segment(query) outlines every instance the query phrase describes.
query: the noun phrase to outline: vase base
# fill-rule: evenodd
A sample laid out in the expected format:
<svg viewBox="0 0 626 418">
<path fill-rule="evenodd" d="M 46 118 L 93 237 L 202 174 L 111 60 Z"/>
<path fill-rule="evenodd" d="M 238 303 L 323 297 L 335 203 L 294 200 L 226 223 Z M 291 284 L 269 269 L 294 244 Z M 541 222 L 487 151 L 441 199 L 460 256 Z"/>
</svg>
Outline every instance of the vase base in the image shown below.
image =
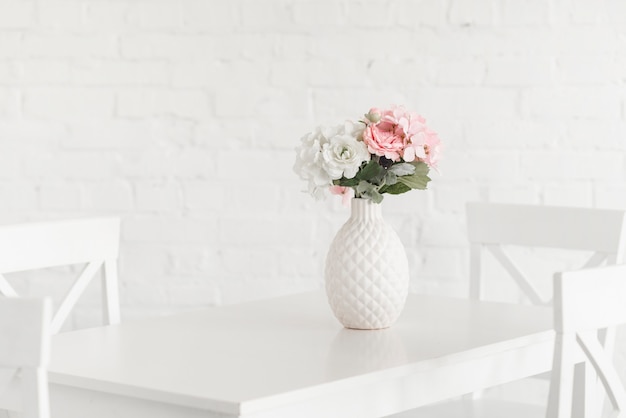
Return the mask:
<svg viewBox="0 0 626 418">
<path fill-rule="evenodd" d="M 344 326 L 344 328 L 351 330 L 362 331 L 376 331 L 388 329 L 392 326 L 390 325 L 386 326 L 373 328 L 359 327 Z"/>
</svg>

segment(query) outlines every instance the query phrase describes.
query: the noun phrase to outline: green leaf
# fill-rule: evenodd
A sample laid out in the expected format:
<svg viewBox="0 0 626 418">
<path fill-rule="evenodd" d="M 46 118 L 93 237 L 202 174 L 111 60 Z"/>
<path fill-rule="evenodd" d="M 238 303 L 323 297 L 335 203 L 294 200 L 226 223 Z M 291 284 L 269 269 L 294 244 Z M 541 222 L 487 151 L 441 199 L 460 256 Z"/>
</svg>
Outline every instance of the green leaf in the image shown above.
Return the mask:
<svg viewBox="0 0 626 418">
<path fill-rule="evenodd" d="M 428 177 L 429 169 L 428 165 L 423 162 L 419 161 L 415 161 L 410 163 L 408 163 L 415 167 L 415 172 L 411 175 L 404 176 L 398 177 L 398 182 L 404 184 L 412 189 L 416 189 L 423 190 L 427 188 L 427 184 L 431 179 Z"/>
<path fill-rule="evenodd" d="M 415 167 L 413 164 L 407 163 L 396 163 L 389 168 L 388 171 L 400 176 L 410 175 L 416 172 Z"/>
<path fill-rule="evenodd" d="M 383 196 L 379 192 L 377 186 L 365 181 L 361 181 L 356 188 L 356 197 L 362 197 L 370 199 L 375 203 L 379 203 L 383 200 Z"/>
<path fill-rule="evenodd" d="M 381 193 L 386 193 L 393 194 L 395 195 L 404 193 L 409 191 L 413 189 L 410 187 L 403 183 L 399 182 L 392 185 L 386 186 L 385 186 L 378 191 Z"/>
<path fill-rule="evenodd" d="M 358 185 L 360 180 L 355 177 L 355 178 L 348 179 L 344 177 L 341 178 L 341 179 L 333 181 L 333 184 L 345 187 L 354 187 Z"/>
<path fill-rule="evenodd" d="M 384 172 L 384 168 L 380 166 L 376 159 L 372 159 L 357 173 L 356 177 L 361 180 L 369 181 L 379 176 L 382 176 Z"/>
<path fill-rule="evenodd" d="M 423 190 L 427 188 L 427 184 L 431 179 L 427 175 L 415 173 L 414 175 L 398 177 L 398 182 L 404 184 L 412 189 L 416 189 Z"/>
<path fill-rule="evenodd" d="M 355 190 L 358 196 L 359 195 L 365 195 L 369 194 L 373 191 L 375 190 L 375 186 L 370 183 L 366 181 L 360 181 Z"/>
<path fill-rule="evenodd" d="M 398 176 L 394 173 L 390 171 L 387 171 L 384 177 L 384 184 L 389 186 L 397 183 L 398 179 L 397 181 Z"/>
<path fill-rule="evenodd" d="M 384 198 L 381 194 L 376 191 L 374 191 L 370 196 L 370 197 L 373 202 L 378 204 L 382 202 Z"/>
<path fill-rule="evenodd" d="M 409 163 L 415 167 L 415 172 L 412 174 L 416 174 L 427 175 L 429 172 L 429 168 L 427 164 L 421 161 L 414 161 L 414 162 Z"/>
</svg>

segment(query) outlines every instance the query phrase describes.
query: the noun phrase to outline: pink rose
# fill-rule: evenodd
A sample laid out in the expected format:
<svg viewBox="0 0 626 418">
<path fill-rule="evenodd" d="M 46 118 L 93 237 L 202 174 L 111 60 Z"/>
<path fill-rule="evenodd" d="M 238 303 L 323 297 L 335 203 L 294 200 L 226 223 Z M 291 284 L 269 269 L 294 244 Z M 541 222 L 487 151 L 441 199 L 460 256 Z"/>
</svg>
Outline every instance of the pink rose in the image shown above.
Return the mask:
<svg viewBox="0 0 626 418">
<path fill-rule="evenodd" d="M 367 146 L 370 153 L 387 158 L 393 161 L 398 161 L 406 145 L 406 141 L 404 133 L 400 127 L 391 123 L 382 121 L 375 124 L 369 124 L 366 128 L 363 134 L 364 141 Z"/>
<path fill-rule="evenodd" d="M 334 185 L 335 186 L 330 186 L 329 191 L 330 189 L 331 194 L 338 195 L 342 196 L 342 204 L 347 207 L 350 205 L 351 199 L 355 196 L 355 192 L 353 188 L 349 187 L 340 186 Z"/>
</svg>

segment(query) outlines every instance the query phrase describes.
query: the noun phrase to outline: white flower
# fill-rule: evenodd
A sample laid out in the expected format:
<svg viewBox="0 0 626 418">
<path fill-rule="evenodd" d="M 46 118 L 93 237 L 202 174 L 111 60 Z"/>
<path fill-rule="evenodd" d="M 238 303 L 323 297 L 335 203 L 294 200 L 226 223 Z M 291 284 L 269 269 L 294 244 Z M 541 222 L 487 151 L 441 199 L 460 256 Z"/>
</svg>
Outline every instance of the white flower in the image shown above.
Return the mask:
<svg viewBox="0 0 626 418">
<path fill-rule="evenodd" d="M 347 120 L 342 127 L 338 127 L 342 133 L 351 135 L 357 139 L 362 140 L 363 135 L 366 125 L 363 123 L 355 123 L 351 121 Z"/>
<path fill-rule="evenodd" d="M 351 178 L 355 176 L 358 169 L 363 161 L 368 161 L 371 157 L 364 143 L 358 140 L 362 135 L 364 127 L 347 121 L 345 124 L 331 127 L 319 127 L 302 137 L 300 146 L 296 150 L 297 154 L 294 170 L 302 179 L 308 181 L 308 192 L 318 199 L 324 197 L 327 189 L 333 184 L 332 180 L 344 177 Z"/>
<path fill-rule="evenodd" d="M 364 161 L 369 161 L 371 156 L 364 142 L 358 141 L 355 137 L 348 134 L 340 134 L 330 138 L 330 142 L 322 146 L 323 164 L 325 170 L 332 179 L 339 179 L 344 176 L 349 179 L 354 177 Z"/>
<path fill-rule="evenodd" d="M 296 149 L 297 155 L 294 170 L 302 179 L 308 181 L 308 191 L 317 199 L 324 198 L 324 190 L 328 185 L 332 184 L 332 180 L 322 165 L 322 146 L 328 143 L 328 139 L 323 134 L 321 128 L 317 127 L 316 130 L 307 134 L 302 137 L 300 146 Z"/>
</svg>

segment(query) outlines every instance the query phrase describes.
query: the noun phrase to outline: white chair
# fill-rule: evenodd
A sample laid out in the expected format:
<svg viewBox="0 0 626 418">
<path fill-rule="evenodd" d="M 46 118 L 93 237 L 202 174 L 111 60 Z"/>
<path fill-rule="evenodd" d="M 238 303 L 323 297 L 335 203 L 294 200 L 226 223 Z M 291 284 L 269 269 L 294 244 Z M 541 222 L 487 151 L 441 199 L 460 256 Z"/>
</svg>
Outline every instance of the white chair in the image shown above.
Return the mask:
<svg viewBox="0 0 626 418">
<path fill-rule="evenodd" d="M 623 262 L 626 254 L 626 211 L 604 209 L 485 203 L 472 202 L 467 204 L 466 213 L 470 251 L 470 299 L 483 299 L 484 287 L 482 282 L 483 256 L 488 250 L 511 277 L 528 301 L 536 305 L 551 305 L 550 296 L 540 294 L 533 282 L 518 264 L 508 255 L 506 247 L 545 248 L 592 252 L 591 257 L 580 264 L 581 268 L 591 268 L 604 264 L 614 264 Z M 412 413 L 397 415 L 404 417 L 421 417 L 428 418 L 451 417 L 500 417 L 504 413 L 509 417 L 530 417 L 537 408 L 522 402 L 516 403 L 491 399 L 473 399 L 466 397 L 462 400 L 446 402 L 433 408 L 419 409 Z M 600 333 L 603 346 L 611 353 L 615 338 L 614 329 L 606 329 Z M 577 377 L 578 381 L 594 381 L 593 373 L 585 373 L 583 377 Z M 546 279 L 550 278 L 551 274 L 547 274 Z"/>
<path fill-rule="evenodd" d="M 511 277 L 527 300 L 534 305 L 551 305 L 551 295 L 542 295 L 522 267 L 512 259 L 506 249 L 514 247 L 520 247 L 536 249 L 554 249 L 592 253 L 590 257 L 576 266 L 583 269 L 625 262 L 626 252 L 626 211 L 607 209 L 488 203 L 471 202 L 467 204 L 466 211 L 468 234 L 470 245 L 470 297 L 474 299 L 483 299 L 482 275 L 484 254 L 489 252 Z M 611 353 L 615 342 L 615 328 L 600 330 L 600 337 L 605 348 Z M 593 380 L 589 373 L 584 373 L 582 369 L 577 372 Z M 544 276 L 547 282 L 552 272 Z M 549 378 L 548 373 L 539 378 Z"/>
<path fill-rule="evenodd" d="M 49 350 L 51 310 L 51 302 L 47 299 L 1 298 L 0 303 L 0 401 L 9 405 L 11 410 L 22 411 L 22 418 L 49 418 L 49 411 L 47 369 Z"/>
<path fill-rule="evenodd" d="M 119 218 L 96 218 L 21 224 L 0 226 L 0 295 L 9 296 L 19 295 L 2 274 L 37 269 L 86 263 L 85 267 L 69 289 L 60 303 L 52 319 L 51 332 L 56 333 L 60 330 L 79 298 L 102 266 L 104 270 L 103 283 L 103 321 L 105 325 L 118 323 L 120 319 L 118 290 L 117 263 L 119 248 L 120 222 Z"/>
<path fill-rule="evenodd" d="M 395 415 L 393 417 L 440 418 L 545 418 L 570 418 L 574 416 L 593 418 L 601 416 L 594 403 L 582 403 L 582 410 L 573 411 L 574 389 L 574 371 L 577 364 L 583 364 L 586 371 L 593 370 L 592 376 L 597 376 L 601 382 L 602 394 L 606 396 L 618 418 L 626 418 L 626 390 L 613 363 L 611 353 L 607 352 L 598 338 L 598 330 L 626 324 L 626 264 L 616 265 L 555 274 L 554 281 L 555 345 L 548 403 L 545 408 L 510 402 L 489 402 L 482 399 L 450 401 Z M 583 380 L 583 392 L 579 395 L 585 398 L 598 396 L 598 386 L 596 380 Z"/>
<path fill-rule="evenodd" d="M 598 377 L 617 417 L 626 417 L 626 391 L 618 373 L 613 364 L 612 353 L 607 352 L 597 337 L 599 329 L 610 328 L 626 323 L 626 265 L 617 265 L 597 269 L 568 272 L 555 275 L 554 287 L 555 323 L 556 337 L 548 414 L 548 418 L 569 418 L 572 414 L 572 409 L 574 366 L 580 351 L 585 354 L 585 367 L 593 370 Z M 596 390 L 597 386 L 585 387 L 585 393 Z M 586 411 L 589 417 L 599 416 L 596 411 Z"/>
</svg>

